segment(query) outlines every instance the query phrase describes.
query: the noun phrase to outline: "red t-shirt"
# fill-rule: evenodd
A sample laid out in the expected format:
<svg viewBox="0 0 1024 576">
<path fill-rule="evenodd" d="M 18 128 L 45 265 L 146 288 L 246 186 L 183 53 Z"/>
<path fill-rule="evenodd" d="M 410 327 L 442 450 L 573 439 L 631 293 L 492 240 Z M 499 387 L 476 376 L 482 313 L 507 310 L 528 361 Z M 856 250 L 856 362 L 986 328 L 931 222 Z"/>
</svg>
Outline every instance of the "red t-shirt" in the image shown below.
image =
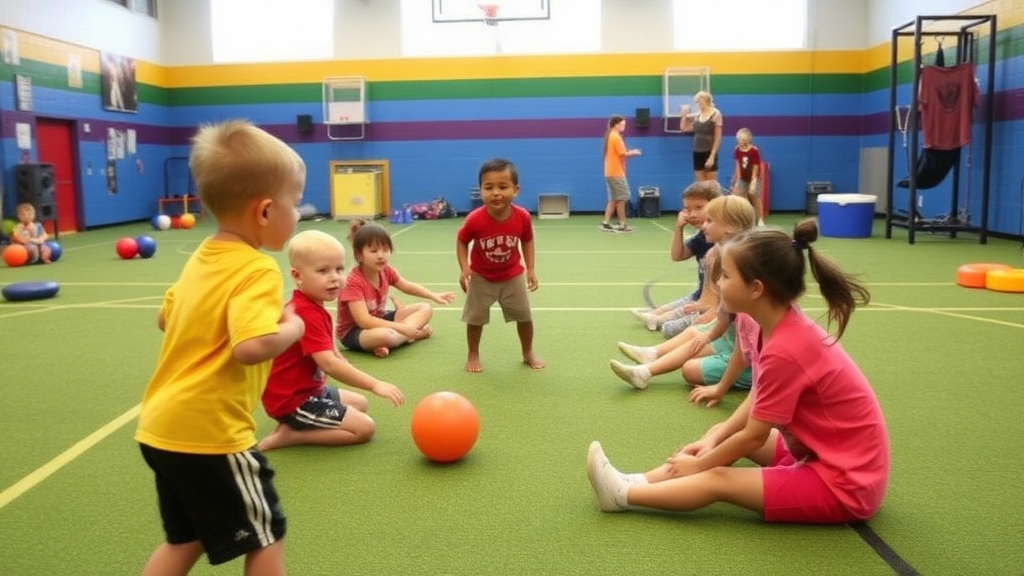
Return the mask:
<svg viewBox="0 0 1024 576">
<path fill-rule="evenodd" d="M 471 270 L 491 282 L 503 282 L 516 277 L 524 271 L 520 249 L 522 243 L 532 242 L 534 236 L 530 213 L 521 207 L 511 205 L 512 212 L 509 218 L 503 221 L 496 220 L 488 212 L 486 207 L 480 207 L 470 212 L 458 232 L 457 238 L 459 242 L 468 245 L 472 242 L 469 259 Z"/>
<path fill-rule="evenodd" d="M 356 267 L 347 277 L 346 285 L 339 296 L 337 304 L 337 324 L 336 333 L 339 339 L 343 338 L 356 324 L 347 303 L 361 300 L 365 302 L 369 315 L 380 318 L 385 315 L 388 296 L 390 287 L 400 281 L 400 277 L 397 271 L 389 265 L 381 270 L 379 276 L 379 285 L 375 286 L 369 281 L 360 267 Z"/>
<path fill-rule="evenodd" d="M 327 350 L 334 350 L 331 321 L 331 316 L 321 302 L 314 301 L 299 290 L 295 290 L 290 301 L 296 314 L 303 320 L 305 327 L 303 337 L 284 351 L 273 360 L 267 384 L 262 396 L 262 403 L 268 415 L 278 420 L 292 413 L 310 396 L 320 394 L 326 382 L 326 375 L 318 366 L 312 356 L 315 353 Z"/>
<path fill-rule="evenodd" d="M 922 69 L 919 100 L 924 148 L 931 148 L 939 150 L 953 150 L 970 143 L 972 135 L 972 111 L 978 104 L 979 91 L 974 75 L 975 70 L 973 63 L 966 63 L 952 67 L 927 66 Z"/>
<path fill-rule="evenodd" d="M 749 149 L 743 150 L 737 146 L 734 150 L 733 159 L 740 162 L 740 179 L 745 182 L 750 183 L 753 177 L 753 168 L 761 164 L 761 159 L 758 148 L 752 145 Z"/>
<path fill-rule="evenodd" d="M 860 517 L 868 517 L 877 511 L 885 495 L 890 465 L 889 443 L 886 425 L 878 401 L 865 376 L 838 343 L 834 343 L 822 328 L 796 308 L 791 308 L 775 327 L 767 341 L 762 342 L 751 414 L 756 419 L 776 425 L 782 434 L 790 451 L 796 459 L 806 458 L 806 465 L 813 469 L 851 513 Z"/>
</svg>

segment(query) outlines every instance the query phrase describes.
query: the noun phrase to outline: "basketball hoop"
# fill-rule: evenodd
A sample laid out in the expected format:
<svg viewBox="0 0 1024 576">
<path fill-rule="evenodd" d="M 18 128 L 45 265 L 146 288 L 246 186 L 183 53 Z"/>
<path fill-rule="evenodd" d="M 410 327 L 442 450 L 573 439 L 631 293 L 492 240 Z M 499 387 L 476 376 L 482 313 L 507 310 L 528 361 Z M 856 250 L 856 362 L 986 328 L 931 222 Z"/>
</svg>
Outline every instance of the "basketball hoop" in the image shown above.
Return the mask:
<svg viewBox="0 0 1024 576">
<path fill-rule="evenodd" d="M 498 22 L 497 18 L 500 7 L 500 4 L 478 4 L 478 7 L 484 12 L 484 17 L 483 19 L 486 26 L 497 26 Z"/>
</svg>

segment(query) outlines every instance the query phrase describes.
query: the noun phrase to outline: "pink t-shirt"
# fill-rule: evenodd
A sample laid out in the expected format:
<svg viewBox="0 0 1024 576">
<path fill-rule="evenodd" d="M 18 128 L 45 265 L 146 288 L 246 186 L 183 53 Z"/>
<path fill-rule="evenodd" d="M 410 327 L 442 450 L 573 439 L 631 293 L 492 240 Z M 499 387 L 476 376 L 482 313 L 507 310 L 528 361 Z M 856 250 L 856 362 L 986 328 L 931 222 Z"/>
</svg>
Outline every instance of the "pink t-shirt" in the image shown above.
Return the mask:
<svg viewBox="0 0 1024 576">
<path fill-rule="evenodd" d="M 890 465 L 889 443 L 886 425 L 878 401 L 865 376 L 838 343 L 834 343 L 822 328 L 796 308 L 791 308 L 773 330 L 768 340 L 761 344 L 751 417 L 777 425 L 793 457 L 806 462 L 830 488 L 841 503 L 854 515 L 867 518 L 878 509 L 885 495 Z"/>
<path fill-rule="evenodd" d="M 759 369 L 758 364 L 760 332 L 760 327 L 754 319 L 745 313 L 737 313 L 733 321 L 737 347 L 743 356 L 745 363 L 751 367 L 752 385 L 756 385 L 756 381 L 757 373 Z"/>
<path fill-rule="evenodd" d="M 346 284 L 338 299 L 337 308 L 336 335 L 341 340 L 356 324 L 347 303 L 361 300 L 365 302 L 369 315 L 380 318 L 385 315 L 388 295 L 390 286 L 400 282 L 400 277 L 397 271 L 391 266 L 387 266 L 379 273 L 379 283 L 376 287 L 369 281 L 360 267 L 356 267 L 347 277 Z"/>
<path fill-rule="evenodd" d="M 330 314 L 324 307 L 322 302 L 312 300 L 299 290 L 294 290 L 291 302 L 295 312 L 304 322 L 305 330 L 302 338 L 274 358 L 266 387 L 262 396 L 262 403 L 268 415 L 275 419 L 279 419 L 291 414 L 310 396 L 320 394 L 326 382 L 326 375 L 311 356 L 315 353 L 334 349 Z"/>
</svg>

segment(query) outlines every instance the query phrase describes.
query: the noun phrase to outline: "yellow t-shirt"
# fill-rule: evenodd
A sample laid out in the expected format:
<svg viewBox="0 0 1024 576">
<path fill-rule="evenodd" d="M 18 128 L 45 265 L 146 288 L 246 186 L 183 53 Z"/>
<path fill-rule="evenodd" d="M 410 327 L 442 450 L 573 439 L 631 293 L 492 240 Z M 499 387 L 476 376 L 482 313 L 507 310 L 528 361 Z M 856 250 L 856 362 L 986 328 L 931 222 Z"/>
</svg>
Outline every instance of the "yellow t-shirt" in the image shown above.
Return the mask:
<svg viewBox="0 0 1024 576">
<path fill-rule="evenodd" d="M 270 360 L 246 367 L 232 356 L 234 346 L 245 340 L 277 332 L 283 306 L 283 278 L 277 263 L 269 256 L 242 243 L 221 241 L 208 238 L 199 247 L 185 265 L 177 281 L 166 293 L 160 310 L 167 324 L 156 368 L 144 394 L 135 440 L 153 447 L 174 452 L 201 454 L 223 454 L 241 452 L 256 444 L 254 414 L 269 374 Z"/>
</svg>

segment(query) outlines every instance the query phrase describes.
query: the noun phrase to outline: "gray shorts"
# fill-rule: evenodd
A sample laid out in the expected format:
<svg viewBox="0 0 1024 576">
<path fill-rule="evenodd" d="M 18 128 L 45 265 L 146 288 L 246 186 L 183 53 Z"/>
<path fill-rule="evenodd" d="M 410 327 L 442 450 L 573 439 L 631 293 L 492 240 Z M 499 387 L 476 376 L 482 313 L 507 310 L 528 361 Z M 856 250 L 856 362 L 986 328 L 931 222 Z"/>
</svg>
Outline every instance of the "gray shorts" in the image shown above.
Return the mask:
<svg viewBox="0 0 1024 576">
<path fill-rule="evenodd" d="M 739 180 L 735 183 L 735 187 L 736 192 L 747 197 L 755 196 L 760 194 L 760 180 L 752 186 L 750 182 Z"/>
<path fill-rule="evenodd" d="M 625 201 L 629 200 L 631 195 L 629 186 L 626 178 L 622 177 L 606 177 L 606 182 L 608 198 L 609 201 Z"/>
<path fill-rule="evenodd" d="M 463 322 L 470 325 L 481 326 L 489 323 L 491 305 L 498 301 L 501 308 L 506 322 L 528 322 L 533 320 L 527 293 L 526 276 L 525 272 L 507 281 L 495 283 L 487 280 L 476 273 L 472 274 L 464 305 L 462 317 Z"/>
</svg>

